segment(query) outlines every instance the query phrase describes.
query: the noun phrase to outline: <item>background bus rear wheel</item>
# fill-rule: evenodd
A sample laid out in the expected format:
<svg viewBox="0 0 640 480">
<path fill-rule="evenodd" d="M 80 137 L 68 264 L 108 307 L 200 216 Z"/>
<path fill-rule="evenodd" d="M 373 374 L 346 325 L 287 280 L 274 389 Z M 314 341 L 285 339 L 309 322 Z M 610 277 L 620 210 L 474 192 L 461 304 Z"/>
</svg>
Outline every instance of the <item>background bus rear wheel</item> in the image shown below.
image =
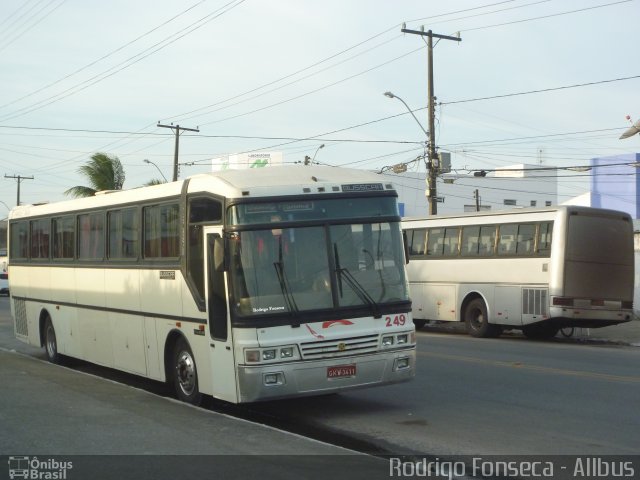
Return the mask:
<svg viewBox="0 0 640 480">
<path fill-rule="evenodd" d="M 196 365 L 192 352 L 188 344 L 184 338 L 180 338 L 176 343 L 174 350 L 173 363 L 173 380 L 177 398 L 180 400 L 193 405 L 200 405 L 203 395 L 199 392 Z"/>
<path fill-rule="evenodd" d="M 484 301 L 480 298 L 474 298 L 466 307 L 464 313 L 464 319 L 467 331 L 472 337 L 488 338 L 500 336 L 501 330 L 500 326 L 490 324 L 488 320 L 487 309 Z"/>
<path fill-rule="evenodd" d="M 426 325 L 427 321 L 428 320 L 418 319 L 413 319 L 413 322 L 415 326 L 416 330 L 418 330 L 422 328 Z"/>
<path fill-rule="evenodd" d="M 551 323 L 543 322 L 524 326 L 522 330 L 524 335 L 528 338 L 538 340 L 543 340 L 550 339 L 556 336 L 560 328 Z"/>
<path fill-rule="evenodd" d="M 45 321 L 44 328 L 44 344 L 47 357 L 48 361 L 54 364 L 61 364 L 61 356 L 58 352 L 57 342 L 55 330 L 52 321 L 50 317 L 47 317 Z"/>
</svg>

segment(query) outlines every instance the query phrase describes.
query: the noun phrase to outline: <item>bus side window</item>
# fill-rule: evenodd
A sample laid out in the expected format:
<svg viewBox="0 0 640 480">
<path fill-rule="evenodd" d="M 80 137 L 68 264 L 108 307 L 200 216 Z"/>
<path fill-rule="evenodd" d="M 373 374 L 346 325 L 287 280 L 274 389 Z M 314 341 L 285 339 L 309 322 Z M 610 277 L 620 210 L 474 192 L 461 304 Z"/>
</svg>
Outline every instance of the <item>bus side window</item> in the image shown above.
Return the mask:
<svg viewBox="0 0 640 480">
<path fill-rule="evenodd" d="M 537 253 L 540 255 L 546 256 L 550 255 L 551 242 L 552 238 L 552 234 L 553 222 L 544 222 L 539 225 L 539 230 L 537 246 Z"/>
<path fill-rule="evenodd" d="M 494 255 L 495 242 L 496 238 L 496 226 L 481 226 L 480 229 L 480 235 L 479 256 L 490 256 Z"/>
<path fill-rule="evenodd" d="M 499 234 L 498 255 L 505 256 L 514 255 L 516 252 L 516 239 L 518 224 L 507 224 L 505 225 L 501 225 L 499 229 Z"/>
<path fill-rule="evenodd" d="M 421 256 L 425 255 L 426 229 L 422 227 L 422 229 L 409 230 L 410 236 L 409 235 L 410 243 L 410 256 Z"/>
<path fill-rule="evenodd" d="M 524 256 L 533 254 L 533 247 L 535 235 L 535 224 L 522 224 L 524 225 L 519 225 L 518 230 L 517 240 L 516 255 Z"/>
<path fill-rule="evenodd" d="M 427 250 L 426 254 L 429 256 L 436 256 L 438 257 L 443 255 L 444 239 L 444 228 L 434 228 L 428 230 L 427 246 Z"/>
<path fill-rule="evenodd" d="M 445 227 L 444 244 L 444 250 L 443 254 L 446 256 L 457 256 L 459 249 L 459 234 L 460 230 L 459 227 Z"/>
<path fill-rule="evenodd" d="M 478 256 L 479 252 L 479 242 L 480 226 L 468 226 L 462 228 L 462 239 L 461 256 Z"/>
</svg>

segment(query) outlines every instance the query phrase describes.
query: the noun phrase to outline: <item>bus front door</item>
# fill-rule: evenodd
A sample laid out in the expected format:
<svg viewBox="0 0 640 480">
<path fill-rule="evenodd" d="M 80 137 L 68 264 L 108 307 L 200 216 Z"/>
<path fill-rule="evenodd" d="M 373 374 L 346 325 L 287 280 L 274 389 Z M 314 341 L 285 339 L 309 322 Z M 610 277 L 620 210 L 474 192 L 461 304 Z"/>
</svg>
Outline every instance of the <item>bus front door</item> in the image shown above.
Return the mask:
<svg viewBox="0 0 640 480">
<path fill-rule="evenodd" d="M 227 306 L 227 297 L 224 271 L 215 269 L 215 260 L 216 248 L 221 248 L 221 243 L 215 239 L 221 239 L 221 230 L 214 228 L 206 228 L 206 277 L 207 281 L 206 290 L 206 303 L 210 336 L 210 355 L 212 378 L 212 385 L 213 397 L 236 403 L 237 401 L 236 376 L 232 332 L 229 323 L 229 318 Z"/>
</svg>

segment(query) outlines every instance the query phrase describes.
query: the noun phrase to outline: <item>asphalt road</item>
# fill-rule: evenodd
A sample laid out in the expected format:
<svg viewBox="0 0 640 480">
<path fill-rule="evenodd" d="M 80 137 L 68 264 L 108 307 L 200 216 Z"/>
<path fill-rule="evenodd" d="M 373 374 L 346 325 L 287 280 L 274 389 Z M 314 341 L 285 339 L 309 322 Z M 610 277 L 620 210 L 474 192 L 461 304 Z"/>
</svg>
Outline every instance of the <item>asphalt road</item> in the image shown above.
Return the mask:
<svg viewBox="0 0 640 480">
<path fill-rule="evenodd" d="M 239 407 L 212 402 L 209 408 L 225 411 L 309 436 L 375 453 L 429 455 L 637 455 L 640 442 L 640 377 L 638 371 L 640 348 L 552 342 L 535 342 L 516 338 L 476 339 L 461 335 L 434 334 L 419 332 L 417 376 L 414 382 L 321 397 L 262 403 Z M 43 359 L 43 351 L 22 345 L 13 338 L 7 309 L 8 303 L 3 297 L 0 301 L 0 347 L 11 348 Z M 95 373 L 163 394 L 163 386 L 96 367 Z"/>
</svg>

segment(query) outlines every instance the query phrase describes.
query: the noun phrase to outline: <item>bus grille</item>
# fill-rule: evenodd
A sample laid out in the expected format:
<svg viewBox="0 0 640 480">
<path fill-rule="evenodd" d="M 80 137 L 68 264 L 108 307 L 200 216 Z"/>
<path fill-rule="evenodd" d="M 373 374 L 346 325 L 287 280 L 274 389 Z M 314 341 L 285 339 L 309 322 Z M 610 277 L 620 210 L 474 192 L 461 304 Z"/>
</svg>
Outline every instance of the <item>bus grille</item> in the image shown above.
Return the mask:
<svg viewBox="0 0 640 480">
<path fill-rule="evenodd" d="M 25 300 L 14 299 L 15 314 L 16 334 L 28 336 L 28 326 L 26 310 L 26 304 Z"/>
<path fill-rule="evenodd" d="M 303 343 L 300 345 L 303 359 L 309 359 L 332 358 L 377 352 L 379 343 L 379 336 L 376 334 L 372 335 L 368 335 L 341 339 L 325 340 Z"/>
<path fill-rule="evenodd" d="M 523 288 L 523 302 L 522 311 L 524 315 L 548 316 L 548 311 L 547 290 L 543 289 Z"/>
</svg>

